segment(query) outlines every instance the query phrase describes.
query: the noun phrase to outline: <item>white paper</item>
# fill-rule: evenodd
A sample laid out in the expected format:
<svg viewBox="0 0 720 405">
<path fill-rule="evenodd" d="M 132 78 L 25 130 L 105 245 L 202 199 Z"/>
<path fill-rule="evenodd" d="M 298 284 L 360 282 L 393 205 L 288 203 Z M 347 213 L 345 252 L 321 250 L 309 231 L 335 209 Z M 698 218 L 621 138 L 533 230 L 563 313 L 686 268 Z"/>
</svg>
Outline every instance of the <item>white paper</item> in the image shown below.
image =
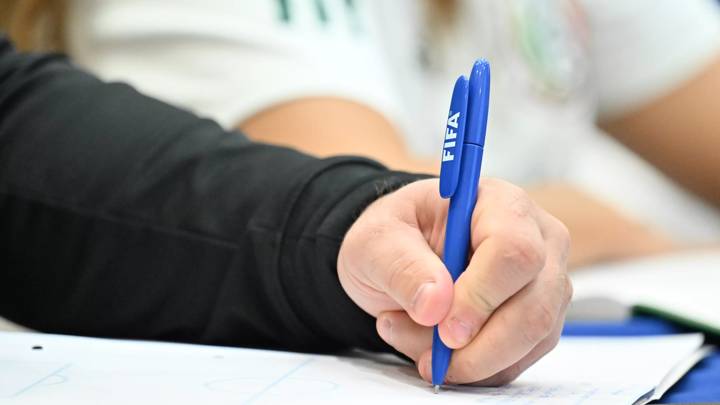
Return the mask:
<svg viewBox="0 0 720 405">
<path fill-rule="evenodd" d="M 699 349 L 692 355 L 674 367 L 645 399 L 637 402 L 633 405 L 644 405 L 653 401 L 660 400 L 665 393 L 675 384 L 696 364 L 715 350 L 715 347 L 711 345 L 705 345 Z"/>
<path fill-rule="evenodd" d="M 590 267 L 571 273 L 574 289 L 574 301 L 594 297 L 603 297 L 613 299 L 629 306 L 642 305 L 659 309 L 720 330 L 720 250 L 701 252 L 690 252 L 679 254 L 659 256 L 613 264 L 607 264 Z"/>
<path fill-rule="evenodd" d="M 479 403 L 526 404 L 630 404 L 654 388 L 672 368 L 695 353 L 703 340 L 699 334 L 655 337 L 606 338 L 563 338 L 556 349 L 533 366 L 514 383 L 502 388 L 450 387 L 435 395 L 427 384 L 419 379 L 414 368 L 390 356 L 368 357 L 341 357 L 221 347 L 99 339 L 2 331 L 0 335 L 0 402 L 15 404 L 161 404 L 320 404 L 324 403 L 395 404 Z"/>
</svg>

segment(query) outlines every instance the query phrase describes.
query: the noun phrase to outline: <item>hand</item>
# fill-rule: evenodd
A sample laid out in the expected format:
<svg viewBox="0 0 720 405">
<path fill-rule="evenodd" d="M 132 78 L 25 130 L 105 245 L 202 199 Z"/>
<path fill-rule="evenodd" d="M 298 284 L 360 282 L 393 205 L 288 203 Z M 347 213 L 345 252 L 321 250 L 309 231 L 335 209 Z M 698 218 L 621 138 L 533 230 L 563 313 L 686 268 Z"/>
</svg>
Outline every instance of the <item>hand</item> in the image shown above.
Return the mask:
<svg viewBox="0 0 720 405">
<path fill-rule="evenodd" d="M 344 290 L 357 305 L 377 319 L 377 331 L 384 341 L 414 360 L 423 379 L 430 381 L 432 326 L 438 323 L 442 341 L 455 350 L 447 376 L 447 383 L 495 385 L 508 383 L 555 346 L 559 338 L 567 305 L 573 291 L 565 268 L 569 251 L 569 235 L 564 225 L 538 207 L 520 188 L 499 180 L 482 179 L 471 227 L 471 257 L 467 268 L 454 285 L 441 259 L 448 202 L 439 196 L 437 180 L 417 181 L 377 200 L 365 210 L 347 233 L 338 257 L 338 275 Z"/>
</svg>

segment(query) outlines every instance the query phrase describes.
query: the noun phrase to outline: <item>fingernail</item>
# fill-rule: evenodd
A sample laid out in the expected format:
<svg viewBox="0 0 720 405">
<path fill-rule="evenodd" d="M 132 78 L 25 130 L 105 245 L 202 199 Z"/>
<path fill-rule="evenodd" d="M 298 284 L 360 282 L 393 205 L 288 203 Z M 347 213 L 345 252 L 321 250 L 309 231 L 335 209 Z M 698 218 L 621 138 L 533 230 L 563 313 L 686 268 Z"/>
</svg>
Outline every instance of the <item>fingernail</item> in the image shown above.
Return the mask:
<svg viewBox="0 0 720 405">
<path fill-rule="evenodd" d="M 386 343 L 391 344 L 392 340 L 392 323 L 389 317 L 385 316 L 380 322 L 379 335 Z"/>
<path fill-rule="evenodd" d="M 470 326 L 466 323 L 456 318 L 452 318 L 449 322 L 448 326 L 452 339 L 459 344 L 463 346 L 469 342 L 472 336 L 472 330 Z"/>
<path fill-rule="evenodd" d="M 429 299 L 431 286 L 435 283 L 433 282 L 428 282 L 421 285 L 416 292 L 414 296 L 412 301 L 411 306 L 414 312 L 417 313 L 424 309 L 426 304 Z"/>
</svg>

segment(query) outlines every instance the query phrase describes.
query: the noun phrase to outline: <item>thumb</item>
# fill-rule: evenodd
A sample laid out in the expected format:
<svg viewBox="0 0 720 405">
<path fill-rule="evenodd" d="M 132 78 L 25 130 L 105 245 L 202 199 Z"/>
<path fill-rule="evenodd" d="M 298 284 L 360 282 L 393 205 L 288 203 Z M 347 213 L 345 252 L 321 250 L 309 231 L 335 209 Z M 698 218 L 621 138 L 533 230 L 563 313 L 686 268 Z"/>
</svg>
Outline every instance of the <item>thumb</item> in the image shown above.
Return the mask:
<svg viewBox="0 0 720 405">
<path fill-rule="evenodd" d="M 376 262 L 377 267 L 370 272 L 371 281 L 405 310 L 416 323 L 426 326 L 431 326 L 440 322 L 448 312 L 451 306 L 453 298 L 453 282 L 444 264 L 430 247 L 419 229 L 400 222 L 394 231 L 386 232 L 380 237 L 387 240 L 378 240 L 376 246 L 383 246 L 385 251 L 380 255 L 381 259 Z"/>
</svg>

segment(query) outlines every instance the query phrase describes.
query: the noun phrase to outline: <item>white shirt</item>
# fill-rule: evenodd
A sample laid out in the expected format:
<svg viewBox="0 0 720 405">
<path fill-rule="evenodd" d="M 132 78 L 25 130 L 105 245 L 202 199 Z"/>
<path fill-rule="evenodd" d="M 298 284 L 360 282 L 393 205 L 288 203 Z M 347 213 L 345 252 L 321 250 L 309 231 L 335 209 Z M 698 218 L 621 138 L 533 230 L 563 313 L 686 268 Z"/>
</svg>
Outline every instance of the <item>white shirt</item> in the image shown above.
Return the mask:
<svg viewBox="0 0 720 405">
<path fill-rule="evenodd" d="M 430 42 L 426 12 L 417 0 L 151 0 L 73 0 L 69 15 L 69 51 L 78 63 L 106 79 L 127 81 L 148 94 L 215 119 L 230 128 L 266 108 L 301 97 L 334 96 L 361 102 L 390 118 L 401 130 L 410 148 L 420 154 L 438 157 L 452 84 L 459 74 L 467 74 L 473 60 L 482 56 L 491 62 L 493 74 L 489 128 L 483 173 L 524 184 L 558 180 L 569 181 L 630 214 L 681 239 L 692 241 L 720 239 L 720 216 L 717 211 L 678 187 L 653 168 L 625 150 L 593 125 L 595 118 L 619 116 L 673 90 L 704 68 L 720 51 L 720 19 L 714 0 L 648 0 L 622 1 L 592 0 L 459 0 L 460 13 L 454 26 Z"/>
<path fill-rule="evenodd" d="M 229 128 L 260 111 L 278 103 L 309 96 L 333 96 L 356 100 L 382 111 L 394 111 L 397 107 L 393 94 L 383 91 L 390 81 L 377 42 L 376 33 L 363 2 L 351 9 L 346 9 L 344 0 L 322 1 L 332 20 L 324 24 L 310 1 L 288 1 L 290 20 L 284 22 L 279 0 L 75 0 L 71 3 L 68 19 L 69 52 L 77 63 L 106 79 L 127 81 L 145 93 L 212 118 Z"/>
</svg>

